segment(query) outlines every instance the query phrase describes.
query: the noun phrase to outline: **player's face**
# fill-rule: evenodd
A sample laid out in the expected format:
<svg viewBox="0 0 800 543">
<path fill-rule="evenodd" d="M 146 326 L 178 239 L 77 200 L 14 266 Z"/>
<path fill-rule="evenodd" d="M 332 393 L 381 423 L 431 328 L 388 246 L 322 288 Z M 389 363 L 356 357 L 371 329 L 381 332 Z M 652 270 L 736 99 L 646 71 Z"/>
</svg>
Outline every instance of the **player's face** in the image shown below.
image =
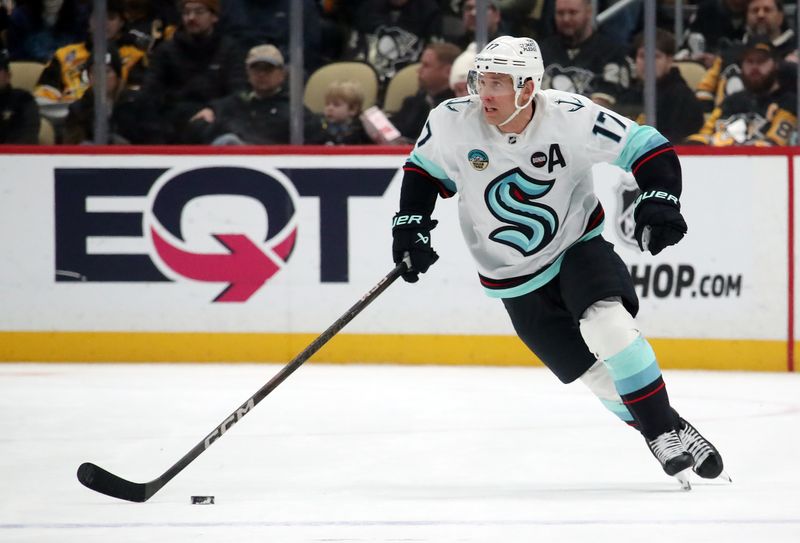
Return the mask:
<svg viewBox="0 0 800 543">
<path fill-rule="evenodd" d="M 489 124 L 496 125 L 501 123 L 507 119 L 515 110 L 515 91 L 511 76 L 506 74 L 492 73 L 482 73 L 477 76 L 477 89 L 482 103 L 483 109 L 484 117 Z"/>
</svg>

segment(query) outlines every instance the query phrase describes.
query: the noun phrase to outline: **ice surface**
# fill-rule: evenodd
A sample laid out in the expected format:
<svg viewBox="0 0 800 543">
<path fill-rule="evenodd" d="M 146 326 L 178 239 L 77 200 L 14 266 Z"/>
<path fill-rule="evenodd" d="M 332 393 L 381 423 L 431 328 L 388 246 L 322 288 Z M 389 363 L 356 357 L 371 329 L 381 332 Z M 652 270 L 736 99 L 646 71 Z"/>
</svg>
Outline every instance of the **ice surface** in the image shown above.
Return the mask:
<svg viewBox="0 0 800 543">
<path fill-rule="evenodd" d="M 665 371 L 672 404 L 721 450 L 734 484 L 693 479 L 694 490 L 687 493 L 662 472 L 640 436 L 617 420 L 580 383 L 564 386 L 542 368 L 351 366 L 306 364 L 146 504 L 121 502 L 85 489 L 75 478 L 78 465 L 88 460 L 137 483 L 153 480 L 189 450 L 279 370 L 279 365 L 150 365 L 0 364 L 0 542 L 150 542 L 491 542 L 614 542 L 637 539 L 647 542 L 800 542 L 800 374 Z M 190 505 L 191 495 L 215 495 L 217 505 Z"/>
</svg>

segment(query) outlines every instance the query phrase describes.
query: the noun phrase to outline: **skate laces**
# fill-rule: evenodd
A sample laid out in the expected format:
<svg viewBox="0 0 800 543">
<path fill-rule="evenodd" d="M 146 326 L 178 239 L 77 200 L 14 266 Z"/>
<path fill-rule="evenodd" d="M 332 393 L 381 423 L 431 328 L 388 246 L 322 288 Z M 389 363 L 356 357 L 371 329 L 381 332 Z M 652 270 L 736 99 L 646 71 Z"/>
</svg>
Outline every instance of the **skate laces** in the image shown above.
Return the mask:
<svg viewBox="0 0 800 543">
<path fill-rule="evenodd" d="M 696 465 L 701 465 L 706 459 L 714 453 L 714 450 L 709 443 L 694 427 L 684 420 L 682 420 L 685 427 L 679 430 L 679 436 L 688 451 L 694 457 Z"/>
<path fill-rule="evenodd" d="M 680 439 L 676 430 L 671 430 L 660 435 L 652 441 L 648 441 L 648 445 L 655 456 L 663 465 L 670 459 L 685 453 L 686 449 Z"/>
</svg>

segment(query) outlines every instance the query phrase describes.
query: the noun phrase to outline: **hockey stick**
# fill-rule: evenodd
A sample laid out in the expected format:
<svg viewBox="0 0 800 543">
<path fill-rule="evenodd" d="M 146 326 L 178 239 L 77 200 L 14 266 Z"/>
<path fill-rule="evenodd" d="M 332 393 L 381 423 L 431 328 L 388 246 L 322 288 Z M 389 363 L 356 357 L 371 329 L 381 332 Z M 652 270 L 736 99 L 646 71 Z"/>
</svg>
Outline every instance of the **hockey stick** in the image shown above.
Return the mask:
<svg viewBox="0 0 800 543">
<path fill-rule="evenodd" d="M 347 324 L 406 271 L 407 265 L 405 261 L 399 264 L 327 329 L 282 369 L 267 383 L 238 408 L 199 443 L 159 477 L 147 483 L 137 483 L 126 480 L 92 463 L 84 463 L 78 468 L 77 475 L 79 481 L 88 488 L 115 498 L 136 502 L 145 502 L 192 462 L 262 400 L 331 339 Z"/>
</svg>

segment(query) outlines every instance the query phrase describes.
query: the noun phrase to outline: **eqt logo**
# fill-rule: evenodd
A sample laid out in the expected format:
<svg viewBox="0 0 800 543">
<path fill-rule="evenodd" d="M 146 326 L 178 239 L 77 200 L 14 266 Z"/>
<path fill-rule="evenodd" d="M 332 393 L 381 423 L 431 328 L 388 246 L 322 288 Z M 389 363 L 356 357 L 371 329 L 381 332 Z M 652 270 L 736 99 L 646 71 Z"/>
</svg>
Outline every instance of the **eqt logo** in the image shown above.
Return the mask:
<svg viewBox="0 0 800 543">
<path fill-rule="evenodd" d="M 199 281 L 224 282 L 230 284 L 213 300 L 221 302 L 244 302 L 283 267 L 295 246 L 297 231 L 295 218 L 297 194 L 288 182 L 282 182 L 277 175 L 245 168 L 213 167 L 167 174 L 154 184 L 148 196 L 150 212 L 144 214 L 144 232 L 150 239 L 158 257 L 153 261 L 165 275 L 175 280 L 183 278 Z"/>
<path fill-rule="evenodd" d="M 230 166 L 207 166 L 194 169 L 130 167 L 62 168 L 54 169 L 55 241 L 55 282 L 109 283 L 204 282 L 221 285 L 214 302 L 245 302 L 284 270 L 302 242 L 303 253 L 318 270 L 320 283 L 344 283 L 349 281 L 349 205 L 352 198 L 382 197 L 397 172 L 397 168 L 303 168 L 285 167 L 260 169 Z M 299 224 L 298 203 L 306 198 L 318 222 Z"/>
</svg>

